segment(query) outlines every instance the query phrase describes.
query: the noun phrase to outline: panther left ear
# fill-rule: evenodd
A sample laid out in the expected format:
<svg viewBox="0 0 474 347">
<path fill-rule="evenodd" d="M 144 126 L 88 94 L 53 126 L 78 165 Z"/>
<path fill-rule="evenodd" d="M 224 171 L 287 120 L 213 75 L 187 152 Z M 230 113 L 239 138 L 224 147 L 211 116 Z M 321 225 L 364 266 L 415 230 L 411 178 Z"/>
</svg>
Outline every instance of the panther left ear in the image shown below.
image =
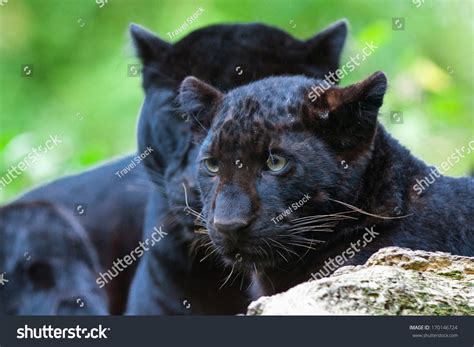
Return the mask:
<svg viewBox="0 0 474 347">
<path fill-rule="evenodd" d="M 148 65 L 153 62 L 157 62 L 161 60 L 162 56 L 166 53 L 171 49 L 172 45 L 163 40 L 151 32 L 144 28 L 139 25 L 132 23 L 129 28 L 130 33 L 133 45 L 135 49 L 137 55 L 141 61 L 144 66 Z"/>
<path fill-rule="evenodd" d="M 206 130 L 210 128 L 213 116 L 219 103 L 223 96 L 221 92 L 210 85 L 192 76 L 190 76 L 185 78 L 181 84 L 179 92 L 179 97 L 180 111 L 191 119 L 193 126 L 193 130 Z"/>
</svg>

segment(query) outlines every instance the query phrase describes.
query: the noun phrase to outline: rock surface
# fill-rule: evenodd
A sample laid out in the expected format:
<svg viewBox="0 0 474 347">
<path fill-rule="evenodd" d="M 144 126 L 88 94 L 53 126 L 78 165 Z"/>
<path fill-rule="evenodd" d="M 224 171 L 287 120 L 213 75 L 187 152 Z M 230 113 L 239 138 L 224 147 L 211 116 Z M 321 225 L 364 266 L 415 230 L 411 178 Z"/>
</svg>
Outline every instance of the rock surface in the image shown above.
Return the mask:
<svg viewBox="0 0 474 347">
<path fill-rule="evenodd" d="M 389 247 L 377 251 L 364 265 L 342 267 L 328 278 L 306 282 L 292 288 L 286 292 L 269 297 L 262 297 L 251 303 L 247 315 L 474 315 L 474 258 L 451 255 L 447 253 L 437 252 L 416 251 L 395 247 Z"/>
</svg>

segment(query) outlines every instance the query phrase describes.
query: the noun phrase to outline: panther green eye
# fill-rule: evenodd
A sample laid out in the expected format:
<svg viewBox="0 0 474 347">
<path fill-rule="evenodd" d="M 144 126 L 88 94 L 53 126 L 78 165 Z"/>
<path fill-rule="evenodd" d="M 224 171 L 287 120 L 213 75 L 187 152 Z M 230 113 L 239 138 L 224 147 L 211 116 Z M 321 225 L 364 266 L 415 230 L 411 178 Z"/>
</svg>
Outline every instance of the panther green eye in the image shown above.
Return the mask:
<svg viewBox="0 0 474 347">
<path fill-rule="evenodd" d="M 273 172 L 278 172 L 285 168 L 287 164 L 288 160 L 285 158 L 281 156 L 277 155 L 270 155 L 268 159 L 267 160 L 266 164 L 269 170 Z"/>
<path fill-rule="evenodd" d="M 208 172 L 209 172 L 212 174 L 217 174 L 219 171 L 219 167 L 218 162 L 215 158 L 204 159 L 204 165 Z"/>
</svg>

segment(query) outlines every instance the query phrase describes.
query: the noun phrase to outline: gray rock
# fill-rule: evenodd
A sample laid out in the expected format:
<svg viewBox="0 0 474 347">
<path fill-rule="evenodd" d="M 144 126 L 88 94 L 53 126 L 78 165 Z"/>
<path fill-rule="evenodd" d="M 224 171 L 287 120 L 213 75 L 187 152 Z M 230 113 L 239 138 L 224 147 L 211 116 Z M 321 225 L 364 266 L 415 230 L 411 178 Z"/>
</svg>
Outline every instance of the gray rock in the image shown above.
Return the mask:
<svg viewBox="0 0 474 347">
<path fill-rule="evenodd" d="M 286 292 L 269 297 L 262 297 L 250 304 L 247 314 L 252 315 L 474 315 L 474 258 L 452 255 L 440 252 L 415 251 L 396 247 L 389 247 L 380 250 L 369 258 L 365 265 L 357 266 L 347 266 L 339 269 L 330 277 L 303 283 L 292 288 Z"/>
</svg>

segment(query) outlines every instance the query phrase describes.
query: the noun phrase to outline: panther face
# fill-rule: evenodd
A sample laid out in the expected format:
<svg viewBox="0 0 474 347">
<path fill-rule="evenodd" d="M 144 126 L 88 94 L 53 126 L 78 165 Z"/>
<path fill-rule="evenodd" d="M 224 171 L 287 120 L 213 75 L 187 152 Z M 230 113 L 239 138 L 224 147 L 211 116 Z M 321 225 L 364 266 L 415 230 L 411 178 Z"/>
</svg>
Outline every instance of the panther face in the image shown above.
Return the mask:
<svg viewBox="0 0 474 347">
<path fill-rule="evenodd" d="M 350 202 L 371 151 L 371 145 L 377 124 L 377 115 L 386 87 L 386 79 L 384 73 L 377 73 L 362 82 L 345 88 L 330 87 L 317 96 L 311 95 L 313 89 L 327 85 L 322 81 L 301 76 L 268 78 L 233 90 L 224 94 L 213 87 L 193 77 L 186 78 L 181 87 L 180 96 L 181 109 L 193 120 L 194 140 L 201 144 L 196 163 L 196 169 L 203 207 L 201 219 L 219 253 L 232 263 L 239 253 L 245 266 L 267 266 L 297 260 L 310 248 L 316 248 L 331 237 L 332 223 L 319 223 L 310 216 L 338 213 L 329 198 Z M 339 164 L 343 159 L 352 167 L 347 171 Z"/>
</svg>

